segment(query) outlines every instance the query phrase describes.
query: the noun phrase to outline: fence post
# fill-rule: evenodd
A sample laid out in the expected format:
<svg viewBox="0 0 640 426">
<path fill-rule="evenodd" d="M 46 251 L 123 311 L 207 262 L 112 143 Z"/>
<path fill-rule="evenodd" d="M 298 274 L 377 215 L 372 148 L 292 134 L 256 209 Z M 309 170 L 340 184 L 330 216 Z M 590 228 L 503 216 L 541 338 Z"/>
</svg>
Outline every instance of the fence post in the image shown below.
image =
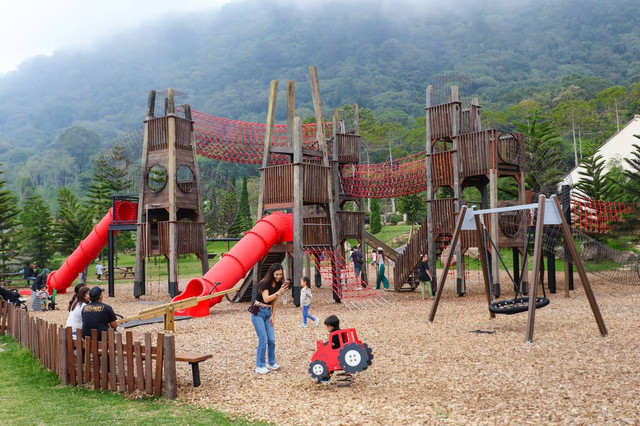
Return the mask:
<svg viewBox="0 0 640 426">
<path fill-rule="evenodd" d="M 58 328 L 59 332 L 58 334 L 60 338 L 60 355 L 58 360 L 60 375 L 61 386 L 67 386 L 69 383 L 68 368 L 69 360 L 68 356 L 67 337 L 66 329 L 65 331 L 61 326 Z"/>
<path fill-rule="evenodd" d="M 177 377 L 175 355 L 175 338 L 173 335 L 164 336 L 164 349 L 163 347 L 164 355 L 165 389 L 165 395 L 166 399 L 172 400 L 177 398 Z"/>
</svg>

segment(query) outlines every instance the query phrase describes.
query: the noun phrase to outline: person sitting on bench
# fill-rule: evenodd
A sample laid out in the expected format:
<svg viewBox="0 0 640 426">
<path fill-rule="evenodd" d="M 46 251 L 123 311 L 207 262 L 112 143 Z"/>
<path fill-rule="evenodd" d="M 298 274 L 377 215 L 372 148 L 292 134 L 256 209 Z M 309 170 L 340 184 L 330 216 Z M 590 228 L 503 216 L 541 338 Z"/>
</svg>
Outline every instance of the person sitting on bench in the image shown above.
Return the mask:
<svg viewBox="0 0 640 426">
<path fill-rule="evenodd" d="M 115 311 L 109 305 L 102 303 L 104 289 L 97 286 L 94 286 L 89 292 L 90 303 L 85 306 L 82 311 L 82 336 L 83 338 L 91 336 L 91 330 L 95 328 L 98 332 L 98 340 L 101 341 L 103 331 L 108 331 L 109 327 L 116 329 L 117 327 Z"/>
</svg>

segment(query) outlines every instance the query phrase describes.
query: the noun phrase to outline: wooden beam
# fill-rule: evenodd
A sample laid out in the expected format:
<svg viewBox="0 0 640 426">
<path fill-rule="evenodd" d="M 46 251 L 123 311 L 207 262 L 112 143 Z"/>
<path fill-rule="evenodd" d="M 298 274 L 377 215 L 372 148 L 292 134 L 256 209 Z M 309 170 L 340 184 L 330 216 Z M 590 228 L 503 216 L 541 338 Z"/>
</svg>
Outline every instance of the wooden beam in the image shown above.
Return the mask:
<svg viewBox="0 0 640 426">
<path fill-rule="evenodd" d="M 443 269 L 441 280 L 437 288 L 436 297 L 432 306 L 428 321 L 429 323 L 433 322 L 443 290 L 449 268 L 455 251 L 450 250 Z M 451 247 L 455 247 L 459 239 L 463 222 L 467 209 L 466 205 L 461 208 L 451 242 Z"/>
<path fill-rule="evenodd" d="M 528 295 L 529 299 L 528 310 L 528 315 L 526 329 L 526 342 L 531 343 L 533 339 L 536 306 L 537 288 L 539 283 L 540 273 L 540 267 L 542 260 L 542 252 L 543 236 L 544 218 L 546 199 L 545 195 L 539 195 L 538 208 L 536 213 L 537 217 L 537 221 L 535 231 L 532 272 L 533 278 L 530 283 Z"/>
<path fill-rule="evenodd" d="M 552 196 L 552 199 L 560 216 L 562 221 L 560 225 L 575 265 L 578 271 L 579 276 L 598 326 L 602 337 L 608 337 L 608 332 L 593 292 L 582 261 L 577 252 L 571 232 L 565 217 L 562 213 L 562 209 L 559 202 L 555 196 Z M 568 287 L 568 283 L 564 284 Z"/>
</svg>

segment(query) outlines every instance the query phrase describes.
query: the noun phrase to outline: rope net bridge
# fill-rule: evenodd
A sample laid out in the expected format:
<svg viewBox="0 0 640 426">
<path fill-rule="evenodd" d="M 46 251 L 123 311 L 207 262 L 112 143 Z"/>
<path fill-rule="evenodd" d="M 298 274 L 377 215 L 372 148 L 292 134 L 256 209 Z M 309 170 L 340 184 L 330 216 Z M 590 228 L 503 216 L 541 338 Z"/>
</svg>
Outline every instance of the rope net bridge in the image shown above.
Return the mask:
<svg viewBox="0 0 640 426">
<path fill-rule="evenodd" d="M 323 283 L 330 286 L 333 292 L 348 309 L 356 309 L 360 310 L 366 308 L 384 306 L 390 303 L 378 292 L 367 285 L 358 274 L 356 275 L 351 262 L 347 262 L 339 251 L 324 247 L 305 247 L 304 250 L 314 261 L 314 265 L 317 271 L 320 271 Z"/>
</svg>

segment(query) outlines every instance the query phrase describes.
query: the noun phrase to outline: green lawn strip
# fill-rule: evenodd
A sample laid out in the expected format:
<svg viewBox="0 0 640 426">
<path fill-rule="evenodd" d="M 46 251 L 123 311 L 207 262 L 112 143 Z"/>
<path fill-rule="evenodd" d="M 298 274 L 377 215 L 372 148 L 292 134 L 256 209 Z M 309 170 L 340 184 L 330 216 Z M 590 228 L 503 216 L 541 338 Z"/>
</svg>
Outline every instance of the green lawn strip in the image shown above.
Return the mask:
<svg viewBox="0 0 640 426">
<path fill-rule="evenodd" d="M 230 419 L 222 413 L 160 398 L 146 397 L 135 399 L 108 391 L 95 391 L 81 387 L 61 386 L 58 378 L 54 373 L 45 369 L 42 365 L 28 350 L 20 347 L 9 335 L 0 336 L 0 406 L 0 418 L 3 424 L 85 424 L 99 422 L 105 424 L 163 425 L 236 424 L 265 424 L 253 423 L 241 418 Z"/>
</svg>

